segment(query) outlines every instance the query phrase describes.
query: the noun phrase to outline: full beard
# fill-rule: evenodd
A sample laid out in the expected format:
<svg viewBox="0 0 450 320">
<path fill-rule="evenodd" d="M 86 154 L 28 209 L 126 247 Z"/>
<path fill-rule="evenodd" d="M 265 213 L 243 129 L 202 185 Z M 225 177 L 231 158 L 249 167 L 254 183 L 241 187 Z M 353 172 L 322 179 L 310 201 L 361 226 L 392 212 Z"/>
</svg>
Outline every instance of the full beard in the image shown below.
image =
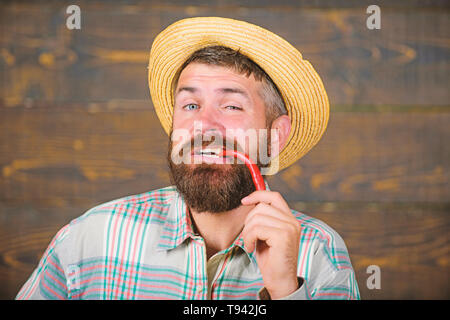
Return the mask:
<svg viewBox="0 0 450 320">
<path fill-rule="evenodd" d="M 172 160 L 171 156 L 172 152 L 172 142 L 169 138 L 168 161 L 171 181 L 176 187 L 184 199 L 189 208 L 198 212 L 218 213 L 233 210 L 241 205 L 241 199 L 252 193 L 256 190 L 250 173 L 245 164 L 210 164 L 206 163 L 196 164 L 184 164 L 186 163 L 175 164 Z"/>
</svg>

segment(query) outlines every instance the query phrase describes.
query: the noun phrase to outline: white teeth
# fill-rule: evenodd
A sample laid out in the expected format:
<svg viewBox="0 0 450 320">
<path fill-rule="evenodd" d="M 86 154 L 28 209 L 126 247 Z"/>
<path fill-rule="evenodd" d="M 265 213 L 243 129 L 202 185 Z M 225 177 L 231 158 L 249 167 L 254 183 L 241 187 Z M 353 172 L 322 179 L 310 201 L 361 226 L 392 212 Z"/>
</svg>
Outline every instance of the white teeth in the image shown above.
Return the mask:
<svg viewBox="0 0 450 320">
<path fill-rule="evenodd" d="M 219 156 L 214 154 L 202 154 L 203 156 L 215 158 L 219 158 Z"/>
<path fill-rule="evenodd" d="M 201 152 L 204 153 L 211 153 L 217 155 L 218 155 L 219 151 L 218 149 L 202 149 Z"/>
<path fill-rule="evenodd" d="M 214 149 L 206 148 L 201 150 L 200 150 L 195 153 L 199 155 L 214 157 L 217 158 L 219 157 L 220 150 L 218 149 Z"/>
</svg>

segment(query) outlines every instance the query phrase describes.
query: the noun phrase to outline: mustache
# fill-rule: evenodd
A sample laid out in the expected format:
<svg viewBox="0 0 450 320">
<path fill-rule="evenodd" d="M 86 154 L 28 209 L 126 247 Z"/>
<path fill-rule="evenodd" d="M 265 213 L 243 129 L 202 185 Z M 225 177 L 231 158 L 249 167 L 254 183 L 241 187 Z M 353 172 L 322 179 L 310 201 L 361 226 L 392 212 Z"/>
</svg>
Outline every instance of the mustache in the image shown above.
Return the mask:
<svg viewBox="0 0 450 320">
<path fill-rule="evenodd" d="M 249 158 L 260 168 L 263 176 L 272 165 L 272 154 L 278 150 L 279 146 L 276 134 L 273 128 L 268 134 L 267 129 L 249 129 L 245 131 L 242 129 L 230 130 L 231 132 L 227 129 L 226 133 L 218 130 L 199 131 L 191 133 L 185 129 L 171 130 L 169 137 L 167 157 L 173 165 L 186 164 L 198 164 L 202 161 L 198 158 L 202 149 L 213 149 L 204 151 L 210 156 L 217 158 L 212 161 L 216 164 L 243 164 L 244 162 L 236 157 L 227 156 L 221 157 L 218 151 L 224 149 L 244 154 Z M 279 164 L 276 160 L 275 165 Z M 275 135 L 275 141 L 272 135 Z"/>
<path fill-rule="evenodd" d="M 227 138 L 222 135 L 218 135 L 216 134 L 212 135 L 206 134 L 197 134 L 188 141 L 183 144 L 179 147 L 177 147 L 178 151 L 178 155 L 181 157 L 185 156 L 183 151 L 187 150 L 191 151 L 197 148 L 203 148 L 207 147 L 225 149 L 229 149 L 241 152 L 244 152 L 244 148 L 240 145 L 236 139 Z M 172 139 L 170 139 L 170 149 L 173 145 Z"/>
</svg>

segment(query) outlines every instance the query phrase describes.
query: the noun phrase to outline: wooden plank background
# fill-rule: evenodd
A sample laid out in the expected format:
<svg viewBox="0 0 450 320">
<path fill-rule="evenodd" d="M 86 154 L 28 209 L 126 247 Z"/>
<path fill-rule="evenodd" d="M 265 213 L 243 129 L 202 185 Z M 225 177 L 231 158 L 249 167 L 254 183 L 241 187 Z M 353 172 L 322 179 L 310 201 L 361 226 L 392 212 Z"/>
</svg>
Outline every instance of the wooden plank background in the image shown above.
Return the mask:
<svg viewBox="0 0 450 320">
<path fill-rule="evenodd" d="M 381 30 L 367 30 L 366 25 L 366 9 L 370 1 L 248 1 L 170 1 L 121 1 L 114 4 L 97 1 L 76 1 L 81 9 L 81 30 L 67 30 L 65 8 L 72 3 L 61 1 L 10 1 L 0 3 L 0 299 L 12 299 L 35 267 L 51 239 L 61 227 L 93 206 L 109 200 L 166 186 L 170 184 L 165 159 L 167 139 L 153 110 L 146 81 L 149 49 L 154 38 L 162 29 L 178 19 L 191 16 L 222 16 L 245 20 L 265 27 L 279 34 L 295 45 L 314 66 L 322 77 L 330 98 L 331 112 L 329 126 L 321 142 L 301 160 L 269 180 L 270 187 L 281 192 L 293 208 L 323 220 L 340 233 L 348 247 L 363 299 L 449 299 L 450 159 L 450 109 L 448 88 L 450 65 L 450 10 L 446 1 L 381 1 Z M 381 266 L 381 290 L 368 290 L 366 268 L 373 264 Z"/>
</svg>

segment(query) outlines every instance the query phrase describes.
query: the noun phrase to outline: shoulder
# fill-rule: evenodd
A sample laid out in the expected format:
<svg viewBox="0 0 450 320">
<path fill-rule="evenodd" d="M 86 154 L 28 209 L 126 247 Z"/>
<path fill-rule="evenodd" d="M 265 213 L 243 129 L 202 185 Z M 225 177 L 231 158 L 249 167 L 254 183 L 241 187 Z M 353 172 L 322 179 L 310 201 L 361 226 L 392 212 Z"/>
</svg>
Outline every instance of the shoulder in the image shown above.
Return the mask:
<svg viewBox="0 0 450 320">
<path fill-rule="evenodd" d="M 128 218 L 133 217 L 147 220 L 154 218 L 164 218 L 166 212 L 177 193 L 176 188 L 173 186 L 162 188 L 138 194 L 127 196 L 106 202 L 93 207 L 77 218 L 71 221 L 70 226 L 75 227 L 73 226 L 81 225 L 88 221 L 91 223 L 95 221 L 102 221 L 109 220 L 114 217 L 119 217 Z"/>
<path fill-rule="evenodd" d="M 338 269 L 345 268 L 351 266 L 350 260 L 347 248 L 343 239 L 337 231 L 324 222 L 316 218 L 307 215 L 301 212 L 291 209 L 292 212 L 301 224 L 302 231 L 301 244 L 305 247 L 312 247 L 314 252 L 324 254 L 327 259 Z"/>
<path fill-rule="evenodd" d="M 60 230 L 53 240 L 51 246 L 51 250 L 55 250 L 63 261 L 77 261 L 88 256 L 96 256 L 103 253 L 104 247 L 114 236 L 126 236 L 131 239 L 131 234 L 135 234 L 141 232 L 153 231 L 161 225 L 165 224 L 170 205 L 177 194 L 176 187 L 168 187 L 137 194 L 127 196 L 103 203 L 93 207 L 80 216 L 74 219 Z"/>
<path fill-rule="evenodd" d="M 303 232 L 313 233 L 322 240 L 326 242 L 328 246 L 334 246 L 338 245 L 343 241 L 340 235 L 330 226 L 326 223 L 319 219 L 313 217 L 301 212 L 291 209 L 291 211 L 297 219 L 302 225 Z"/>
</svg>

